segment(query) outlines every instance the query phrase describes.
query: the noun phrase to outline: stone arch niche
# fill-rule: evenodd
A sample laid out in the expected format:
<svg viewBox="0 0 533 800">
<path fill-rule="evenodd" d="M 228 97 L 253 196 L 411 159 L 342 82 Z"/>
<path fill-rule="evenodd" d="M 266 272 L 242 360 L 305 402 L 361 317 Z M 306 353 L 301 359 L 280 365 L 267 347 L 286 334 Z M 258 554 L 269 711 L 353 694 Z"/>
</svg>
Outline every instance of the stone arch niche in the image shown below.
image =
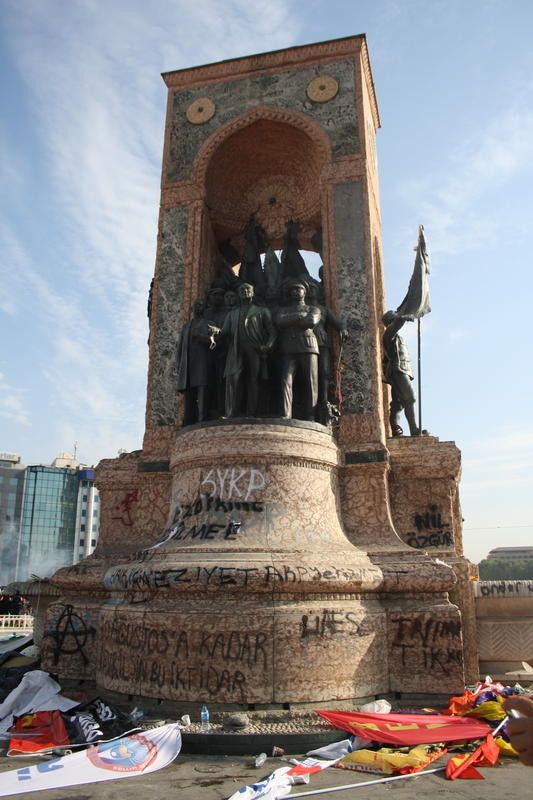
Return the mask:
<svg viewBox="0 0 533 800">
<path fill-rule="evenodd" d="M 394 528 L 391 498 L 391 460 L 381 375 L 380 321 L 383 310 L 379 201 L 374 139 L 379 121 L 365 38 L 358 36 L 164 74 L 168 94 L 157 255 L 151 299 L 146 427 L 142 449 L 100 462 L 96 472 L 102 507 L 100 538 L 95 553 L 79 565 L 58 571 L 53 580 L 94 640 L 80 651 L 58 646 L 51 613 L 43 661 L 62 676 L 94 678 L 100 689 L 191 704 L 206 702 L 222 707 L 328 703 L 393 692 L 435 695 L 459 691 L 464 683 L 460 613 L 447 596 L 456 579 L 451 568 L 405 543 Z M 252 214 L 262 224 L 274 248 L 280 248 L 286 219 L 293 217 L 301 224 L 300 247 L 317 251 L 315 232 L 321 227 L 326 304 L 344 319 L 350 335 L 343 352 L 341 420 L 337 430 L 299 420 L 218 420 L 183 428 L 176 389 L 176 347 L 181 327 L 189 320 L 192 300 L 205 292 L 217 271 L 224 242 L 240 253 L 244 227 Z M 433 488 L 443 473 L 446 486 L 458 480 L 457 462 L 441 453 L 437 439 L 396 442 L 394 497 L 397 517 L 408 521 L 412 490 L 398 464 L 433 462 Z"/>
<path fill-rule="evenodd" d="M 286 220 L 293 218 L 301 223 L 300 243 L 303 249 L 316 250 L 311 240 L 315 230 L 321 226 L 321 174 L 331 158 L 327 139 L 319 128 L 304 116 L 260 106 L 222 128 L 199 154 L 195 171 L 198 182 L 205 184 L 205 201 L 216 241 L 230 240 L 242 248 L 242 233 L 250 217 L 254 216 L 264 227 L 274 248 L 281 250 Z"/>
</svg>

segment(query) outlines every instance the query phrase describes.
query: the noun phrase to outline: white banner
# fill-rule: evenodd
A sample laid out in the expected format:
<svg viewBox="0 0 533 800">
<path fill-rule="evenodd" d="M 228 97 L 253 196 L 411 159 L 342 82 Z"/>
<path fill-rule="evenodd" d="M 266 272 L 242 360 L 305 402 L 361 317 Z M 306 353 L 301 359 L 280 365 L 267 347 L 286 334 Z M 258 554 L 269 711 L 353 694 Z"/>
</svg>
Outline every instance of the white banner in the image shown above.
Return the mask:
<svg viewBox="0 0 533 800">
<path fill-rule="evenodd" d="M 58 709 L 65 711 L 79 704 L 58 694 L 61 689 L 60 685 L 46 672 L 39 670 L 33 670 L 24 674 L 18 686 L 11 691 L 0 705 L 0 731 L 6 731 L 11 727 L 14 718 L 30 712 Z"/>
<path fill-rule="evenodd" d="M 181 737 L 180 726 L 176 723 L 125 737 L 121 737 L 73 754 L 32 766 L 1 773 L 0 797 L 4 797 L 9 795 L 117 779 L 153 772 L 166 766 L 176 758 L 181 748 Z"/>
<path fill-rule="evenodd" d="M 308 781 L 311 774 L 321 771 L 326 768 L 334 765 L 347 751 L 340 756 L 331 760 L 324 760 L 313 758 L 307 758 L 303 761 L 292 760 L 293 766 L 278 769 L 260 782 L 243 787 L 232 795 L 228 800 L 278 800 L 290 794 L 293 785 Z"/>
</svg>

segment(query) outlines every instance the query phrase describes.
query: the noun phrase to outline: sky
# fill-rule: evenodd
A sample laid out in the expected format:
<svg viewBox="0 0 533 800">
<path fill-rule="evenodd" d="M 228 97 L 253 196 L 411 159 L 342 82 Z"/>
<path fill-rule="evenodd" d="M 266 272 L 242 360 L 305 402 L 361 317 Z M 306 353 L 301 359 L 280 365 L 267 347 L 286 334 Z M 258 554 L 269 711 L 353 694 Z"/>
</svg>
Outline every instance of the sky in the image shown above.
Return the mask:
<svg viewBox="0 0 533 800">
<path fill-rule="evenodd" d="M 48 463 L 62 451 L 74 451 L 86 465 L 141 447 L 144 428 L 147 358 L 146 296 L 154 268 L 166 92 L 160 73 L 255 53 L 366 33 L 382 126 L 377 135 L 387 307 L 396 308 L 404 296 L 412 269 L 419 222 L 424 224 L 431 257 L 432 312 L 422 320 L 423 427 L 442 441 L 455 441 L 462 452 L 463 474 L 461 485 L 465 554 L 476 562 L 495 546 L 533 544 L 533 413 L 533 375 L 529 332 L 532 288 L 533 214 L 533 4 L 526 0 L 288 0 L 0 0 L 0 87 L 3 111 L 0 122 L 0 314 L 3 344 L 0 350 L 0 450 L 19 453 L 24 464 Z M 415 353 L 414 324 L 408 338 Z"/>
</svg>

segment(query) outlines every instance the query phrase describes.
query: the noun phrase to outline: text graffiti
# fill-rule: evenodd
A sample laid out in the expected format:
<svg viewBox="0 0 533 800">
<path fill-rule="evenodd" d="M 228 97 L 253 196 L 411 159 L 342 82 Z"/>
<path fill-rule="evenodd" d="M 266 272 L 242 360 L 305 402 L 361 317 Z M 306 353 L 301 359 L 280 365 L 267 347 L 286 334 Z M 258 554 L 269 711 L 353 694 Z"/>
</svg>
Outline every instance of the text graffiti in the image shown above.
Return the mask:
<svg viewBox="0 0 533 800">
<path fill-rule="evenodd" d="M 533 593 L 533 582 L 522 580 L 511 581 L 505 580 L 500 581 L 482 581 L 475 585 L 476 595 L 484 597 L 499 596 L 505 595 L 510 596 L 531 596 Z"/>
<path fill-rule="evenodd" d="M 304 614 L 301 619 L 301 639 L 307 639 L 316 637 L 321 639 L 342 634 L 346 634 L 352 636 L 364 636 L 374 632 L 374 628 L 369 625 L 365 620 L 358 619 L 356 614 L 352 612 L 345 612 L 327 609 L 323 609 L 321 614 L 308 615 Z"/>
<path fill-rule="evenodd" d="M 419 549 L 436 548 L 453 548 L 454 544 L 454 538 L 451 529 L 450 523 L 444 521 L 438 506 L 432 503 L 423 513 L 415 513 L 413 521 L 417 531 L 408 532 L 404 538 L 407 544 L 412 547 Z"/>
<path fill-rule="evenodd" d="M 320 569 L 315 566 L 287 565 L 266 565 L 262 567 L 225 567 L 216 565 L 209 567 L 205 566 L 183 567 L 164 570 L 158 570 L 147 567 L 132 568 L 124 567 L 116 567 L 109 571 L 104 578 L 104 584 L 107 590 L 139 590 L 188 587 L 192 585 L 213 586 L 231 585 L 236 586 L 262 585 L 267 586 L 274 584 L 300 584 L 306 581 L 341 581 L 351 581 L 364 582 L 375 577 L 373 572 L 364 568 L 358 569 L 334 567 Z"/>
<path fill-rule="evenodd" d="M 395 627 L 392 646 L 400 651 L 402 668 L 429 671 L 437 676 L 448 677 L 453 670 L 462 670 L 463 656 L 460 620 L 447 618 L 435 619 L 419 616 L 411 617 L 395 617 L 391 621 Z"/>
<path fill-rule="evenodd" d="M 230 500 L 235 497 L 248 501 L 252 494 L 258 490 L 264 489 L 266 482 L 263 473 L 259 470 L 252 468 L 237 468 L 234 467 L 225 469 L 210 469 L 201 482 L 201 487 L 211 487 L 207 494 L 214 496 L 218 495 L 226 497 Z"/>
<path fill-rule="evenodd" d="M 268 634 L 261 631 L 256 632 L 199 630 L 180 630 L 173 632 L 166 629 L 149 627 L 119 618 L 115 618 L 102 623 L 103 646 L 99 652 L 99 669 L 109 677 L 131 683 L 149 683 L 161 688 L 166 687 L 179 696 L 205 691 L 212 698 L 222 692 L 238 701 L 244 700 L 247 675 L 267 670 L 270 666 L 271 644 Z"/>
</svg>

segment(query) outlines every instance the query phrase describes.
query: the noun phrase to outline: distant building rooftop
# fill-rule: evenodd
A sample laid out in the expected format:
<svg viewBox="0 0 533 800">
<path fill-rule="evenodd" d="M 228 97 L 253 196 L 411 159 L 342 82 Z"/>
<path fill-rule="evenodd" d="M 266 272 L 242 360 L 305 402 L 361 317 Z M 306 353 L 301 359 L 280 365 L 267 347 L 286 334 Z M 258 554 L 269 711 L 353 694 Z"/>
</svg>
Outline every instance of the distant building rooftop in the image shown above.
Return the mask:
<svg viewBox="0 0 533 800">
<path fill-rule="evenodd" d="M 19 454 L 7 452 L 0 452 L 0 466 L 7 467 L 14 467 L 20 465 L 21 458 Z"/>
<path fill-rule="evenodd" d="M 51 466 L 57 468 L 72 468 L 76 469 L 79 465 L 73 454 L 61 452 L 58 457 L 53 460 Z"/>
<path fill-rule="evenodd" d="M 528 560 L 533 559 L 533 546 L 518 546 L 514 547 L 501 547 L 492 549 L 487 555 L 487 559 L 492 560 L 507 560 L 511 561 L 522 560 Z"/>
</svg>

